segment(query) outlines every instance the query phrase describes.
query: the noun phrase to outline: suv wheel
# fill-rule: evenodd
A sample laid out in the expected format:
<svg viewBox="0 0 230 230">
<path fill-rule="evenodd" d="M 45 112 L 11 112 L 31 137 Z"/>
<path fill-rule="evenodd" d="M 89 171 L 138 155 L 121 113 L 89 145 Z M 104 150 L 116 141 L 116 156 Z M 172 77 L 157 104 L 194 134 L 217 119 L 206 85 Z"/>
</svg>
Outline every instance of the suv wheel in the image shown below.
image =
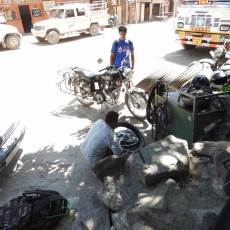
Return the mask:
<svg viewBox="0 0 230 230">
<path fill-rule="evenodd" d="M 6 37 L 6 45 L 8 49 L 18 49 L 20 47 L 21 41 L 20 43 L 20 38 L 16 35 L 10 35 Z"/>
<path fill-rule="evenodd" d="M 59 33 L 55 31 L 51 31 L 51 33 L 50 31 L 47 37 L 47 40 L 49 44 L 57 44 L 58 43 L 60 38 L 59 37 Z"/>
<path fill-rule="evenodd" d="M 92 24 L 90 27 L 89 31 L 90 35 L 94 36 L 98 35 L 99 30 L 99 26 L 96 24 Z"/>
</svg>

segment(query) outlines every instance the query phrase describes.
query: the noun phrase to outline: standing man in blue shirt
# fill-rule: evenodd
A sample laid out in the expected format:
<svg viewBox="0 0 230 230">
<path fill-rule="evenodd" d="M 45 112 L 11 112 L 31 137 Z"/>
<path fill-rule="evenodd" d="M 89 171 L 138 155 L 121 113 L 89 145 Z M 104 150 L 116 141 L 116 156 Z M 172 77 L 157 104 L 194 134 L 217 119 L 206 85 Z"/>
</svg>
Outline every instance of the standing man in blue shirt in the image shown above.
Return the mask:
<svg viewBox="0 0 230 230">
<path fill-rule="evenodd" d="M 126 37 L 127 31 L 127 27 L 123 26 L 119 26 L 118 31 L 120 36 L 119 39 L 115 40 L 112 45 L 111 53 L 110 58 L 110 65 L 114 65 L 117 68 L 121 67 L 121 63 L 123 59 L 127 56 L 127 57 L 126 60 L 125 65 L 133 70 L 131 71 L 134 72 L 135 59 L 134 52 L 134 47 L 133 42 L 127 39 Z M 132 55 L 127 55 L 128 52 Z M 130 57 L 131 56 L 131 64 L 130 61 Z"/>
</svg>

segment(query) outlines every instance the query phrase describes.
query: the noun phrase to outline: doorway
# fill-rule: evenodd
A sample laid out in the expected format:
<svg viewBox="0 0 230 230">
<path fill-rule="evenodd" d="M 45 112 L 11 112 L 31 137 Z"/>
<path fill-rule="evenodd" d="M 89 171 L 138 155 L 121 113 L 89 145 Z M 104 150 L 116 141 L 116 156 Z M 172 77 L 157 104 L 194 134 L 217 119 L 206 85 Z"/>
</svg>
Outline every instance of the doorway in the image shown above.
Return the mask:
<svg viewBox="0 0 230 230">
<path fill-rule="evenodd" d="M 153 17 L 160 16 L 160 3 L 155 3 L 154 5 L 153 3 L 152 13 Z"/>
<path fill-rule="evenodd" d="M 22 21 L 23 28 L 25 33 L 29 33 L 31 32 L 32 24 L 32 20 L 29 8 L 29 5 L 22 5 L 17 7 L 19 7 L 20 16 Z"/>
<path fill-rule="evenodd" d="M 148 21 L 149 20 L 150 8 L 150 3 L 148 2 L 146 3 L 145 4 L 144 17 L 144 21 Z"/>
</svg>

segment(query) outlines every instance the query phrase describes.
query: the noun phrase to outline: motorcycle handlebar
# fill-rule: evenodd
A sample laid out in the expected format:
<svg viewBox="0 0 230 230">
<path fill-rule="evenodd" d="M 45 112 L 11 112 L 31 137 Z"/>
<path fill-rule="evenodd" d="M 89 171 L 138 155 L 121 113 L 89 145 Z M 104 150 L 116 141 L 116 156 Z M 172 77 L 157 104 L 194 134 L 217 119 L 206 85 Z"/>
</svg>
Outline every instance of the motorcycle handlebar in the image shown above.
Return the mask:
<svg viewBox="0 0 230 230">
<path fill-rule="evenodd" d="M 109 65 L 111 66 L 108 66 L 98 71 L 101 72 L 102 72 L 102 71 L 115 68 L 113 65 Z"/>
</svg>

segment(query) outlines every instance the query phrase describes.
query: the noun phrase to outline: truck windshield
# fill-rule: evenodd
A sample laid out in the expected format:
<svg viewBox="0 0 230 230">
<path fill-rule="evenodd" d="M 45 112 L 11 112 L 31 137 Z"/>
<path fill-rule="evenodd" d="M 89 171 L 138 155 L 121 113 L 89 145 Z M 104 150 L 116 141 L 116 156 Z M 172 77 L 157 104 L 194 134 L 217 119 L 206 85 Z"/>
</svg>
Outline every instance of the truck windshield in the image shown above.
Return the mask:
<svg viewBox="0 0 230 230">
<path fill-rule="evenodd" d="M 64 10 L 65 9 L 54 9 L 51 11 L 50 18 L 63 18 Z"/>
</svg>

